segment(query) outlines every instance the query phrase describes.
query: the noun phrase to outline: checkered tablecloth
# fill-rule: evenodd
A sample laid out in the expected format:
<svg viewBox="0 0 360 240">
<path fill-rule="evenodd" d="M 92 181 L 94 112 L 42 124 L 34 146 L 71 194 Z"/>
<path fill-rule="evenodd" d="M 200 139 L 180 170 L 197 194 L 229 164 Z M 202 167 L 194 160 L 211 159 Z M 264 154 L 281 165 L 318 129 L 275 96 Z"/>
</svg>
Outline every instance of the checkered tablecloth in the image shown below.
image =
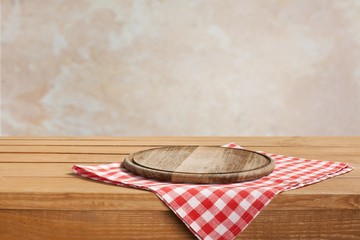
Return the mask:
<svg viewBox="0 0 360 240">
<path fill-rule="evenodd" d="M 347 163 L 314 160 L 267 153 L 258 151 L 274 159 L 276 165 L 274 171 L 269 175 L 256 180 L 246 182 L 229 184 L 188 184 L 164 182 L 148 179 L 133 174 L 121 167 L 121 163 L 116 163 L 93 166 L 89 166 L 75 165 L 73 168 L 74 172 L 84 177 L 111 184 L 137 188 L 148 190 L 154 192 L 185 224 L 194 235 L 200 239 L 233 239 L 247 227 L 247 226 L 276 195 L 281 192 L 294 189 L 318 182 L 353 170 Z M 222 147 L 240 148 L 242 147 L 230 142 Z"/>
</svg>

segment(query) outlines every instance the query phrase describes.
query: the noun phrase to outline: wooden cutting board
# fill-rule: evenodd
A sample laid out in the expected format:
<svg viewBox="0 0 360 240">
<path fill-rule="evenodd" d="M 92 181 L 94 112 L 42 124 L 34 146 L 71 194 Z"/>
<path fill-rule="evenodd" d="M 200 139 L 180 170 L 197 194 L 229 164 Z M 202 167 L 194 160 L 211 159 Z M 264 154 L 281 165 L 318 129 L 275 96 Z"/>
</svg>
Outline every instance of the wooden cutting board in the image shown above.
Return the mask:
<svg viewBox="0 0 360 240">
<path fill-rule="evenodd" d="M 137 152 L 128 156 L 123 163 L 124 167 L 135 174 L 148 178 L 164 181 L 195 183 L 204 183 L 208 184 L 241 182 L 259 178 L 269 174 L 273 171 L 275 164 L 272 159 L 262 154 L 248 150 L 219 147 L 185 146 L 173 146 L 153 149 Z"/>
</svg>

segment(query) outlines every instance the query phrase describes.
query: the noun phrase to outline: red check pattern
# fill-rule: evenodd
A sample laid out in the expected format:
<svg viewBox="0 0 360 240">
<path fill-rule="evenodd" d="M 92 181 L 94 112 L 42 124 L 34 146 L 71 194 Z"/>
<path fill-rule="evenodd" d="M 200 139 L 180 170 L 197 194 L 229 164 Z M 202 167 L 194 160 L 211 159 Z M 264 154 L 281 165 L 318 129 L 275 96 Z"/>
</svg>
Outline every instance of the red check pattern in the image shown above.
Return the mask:
<svg viewBox="0 0 360 240">
<path fill-rule="evenodd" d="M 261 152 L 274 159 L 276 166 L 273 172 L 269 175 L 259 179 L 242 183 L 226 184 L 190 184 L 163 182 L 144 178 L 133 174 L 121 167 L 121 163 L 116 163 L 93 166 L 85 166 L 75 165 L 73 168 L 74 172 L 84 177 L 116 185 L 138 188 L 148 190 L 154 192 L 185 224 L 194 235 L 200 239 L 233 239 L 248 226 L 248 225 L 275 196 L 280 192 L 294 189 L 318 182 L 353 170 L 347 163 L 305 159 Z M 238 145 L 231 143 L 222 147 L 242 148 Z"/>
</svg>

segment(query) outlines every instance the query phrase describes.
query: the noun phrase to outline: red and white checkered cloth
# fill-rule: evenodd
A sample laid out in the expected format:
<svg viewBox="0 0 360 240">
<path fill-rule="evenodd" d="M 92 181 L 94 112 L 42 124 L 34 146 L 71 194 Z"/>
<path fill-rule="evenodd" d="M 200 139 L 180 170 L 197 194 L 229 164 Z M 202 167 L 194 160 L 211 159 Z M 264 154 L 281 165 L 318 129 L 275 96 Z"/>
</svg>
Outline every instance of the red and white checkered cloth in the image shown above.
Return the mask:
<svg viewBox="0 0 360 240">
<path fill-rule="evenodd" d="M 75 165 L 73 168 L 74 172 L 84 177 L 116 185 L 138 188 L 148 190 L 153 192 L 181 219 L 194 235 L 200 239 L 234 239 L 238 234 L 244 230 L 247 226 L 274 197 L 280 192 L 295 189 L 327 179 L 353 170 L 347 163 L 313 160 L 260 152 L 274 159 L 276 165 L 274 171 L 269 175 L 259 179 L 247 182 L 228 184 L 190 184 L 163 182 L 144 178 L 133 174 L 121 167 L 121 163 L 116 163 L 93 166 L 87 166 Z M 222 147 L 240 148 L 242 147 L 230 142 Z"/>
</svg>

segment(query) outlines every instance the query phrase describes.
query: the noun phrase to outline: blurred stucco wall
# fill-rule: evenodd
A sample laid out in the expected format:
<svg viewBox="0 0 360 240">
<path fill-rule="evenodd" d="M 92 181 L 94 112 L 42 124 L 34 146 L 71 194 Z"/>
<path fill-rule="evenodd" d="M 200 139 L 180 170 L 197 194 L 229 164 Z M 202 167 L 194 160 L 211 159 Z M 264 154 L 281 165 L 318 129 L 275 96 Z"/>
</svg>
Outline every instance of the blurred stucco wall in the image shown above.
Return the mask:
<svg viewBox="0 0 360 240">
<path fill-rule="evenodd" d="M 2 135 L 360 135 L 360 1 L 341 0 L 337 1 L 307 0 L 288 1 L 278 0 L 234 1 L 203 0 L 186 1 L 64 0 L 1 0 L 2 92 L 1 102 L 2 112 Z"/>
</svg>

